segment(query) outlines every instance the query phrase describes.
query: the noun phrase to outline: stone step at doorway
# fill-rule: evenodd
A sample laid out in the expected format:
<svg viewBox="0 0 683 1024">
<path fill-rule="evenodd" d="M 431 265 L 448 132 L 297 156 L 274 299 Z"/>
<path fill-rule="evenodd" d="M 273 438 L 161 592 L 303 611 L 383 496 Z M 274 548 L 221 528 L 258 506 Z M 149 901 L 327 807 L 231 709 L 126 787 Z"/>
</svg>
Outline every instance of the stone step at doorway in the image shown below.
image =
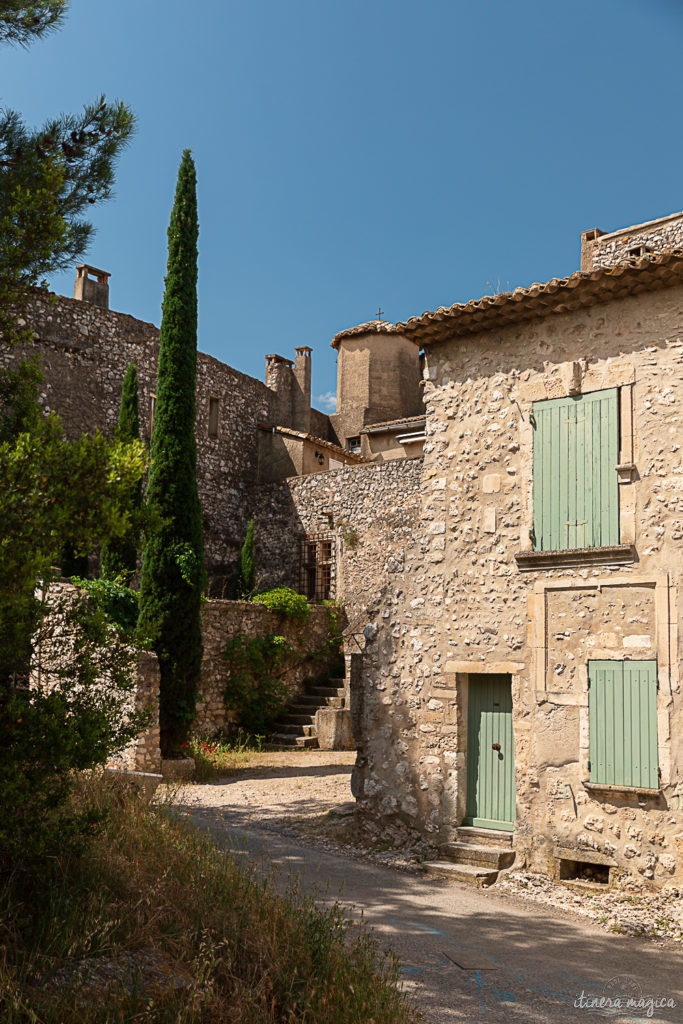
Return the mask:
<svg viewBox="0 0 683 1024">
<path fill-rule="evenodd" d="M 423 868 L 427 873 L 456 880 L 482 888 L 494 884 L 501 870 L 508 868 L 514 863 L 515 852 L 512 846 L 513 833 L 465 826 L 456 829 L 456 838 L 440 847 L 438 860 L 423 863 Z"/>
</svg>

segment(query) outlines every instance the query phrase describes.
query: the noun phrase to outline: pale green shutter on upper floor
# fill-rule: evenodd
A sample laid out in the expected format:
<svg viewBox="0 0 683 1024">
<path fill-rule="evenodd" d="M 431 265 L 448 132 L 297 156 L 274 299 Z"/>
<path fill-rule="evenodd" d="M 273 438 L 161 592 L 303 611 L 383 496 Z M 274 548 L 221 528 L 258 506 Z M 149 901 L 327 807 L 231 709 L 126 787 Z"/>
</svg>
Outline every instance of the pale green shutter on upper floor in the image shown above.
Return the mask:
<svg viewBox="0 0 683 1024">
<path fill-rule="evenodd" d="M 618 390 L 612 389 L 576 396 L 533 403 L 534 448 L 533 461 L 534 548 L 542 551 L 616 545 L 619 541 L 618 484 L 616 470 L 618 458 Z"/>
<path fill-rule="evenodd" d="M 657 661 L 599 661 L 589 661 L 589 738 L 590 780 L 597 783 L 654 789 L 659 788 L 657 732 Z"/>
</svg>

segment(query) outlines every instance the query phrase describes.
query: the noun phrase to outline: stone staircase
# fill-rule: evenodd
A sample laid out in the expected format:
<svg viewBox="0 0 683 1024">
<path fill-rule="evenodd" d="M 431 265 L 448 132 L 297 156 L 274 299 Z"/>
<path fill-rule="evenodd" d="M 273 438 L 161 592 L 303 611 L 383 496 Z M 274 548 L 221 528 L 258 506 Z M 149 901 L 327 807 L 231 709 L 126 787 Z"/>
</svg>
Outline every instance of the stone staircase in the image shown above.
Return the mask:
<svg viewBox="0 0 683 1024">
<path fill-rule="evenodd" d="M 437 875 L 480 887 L 490 886 L 496 881 L 501 870 L 512 865 L 515 855 L 512 845 L 512 833 L 468 826 L 462 826 L 456 829 L 456 839 L 439 848 L 440 860 L 424 863 L 423 868 L 427 873 Z"/>
<path fill-rule="evenodd" d="M 336 708 L 344 708 L 344 678 L 330 678 L 323 685 L 306 684 L 304 693 L 296 697 L 285 709 L 273 726 L 268 744 L 282 750 L 293 750 L 318 747 L 318 741 L 315 731 L 315 715 L 318 710 L 325 707 Z"/>
</svg>

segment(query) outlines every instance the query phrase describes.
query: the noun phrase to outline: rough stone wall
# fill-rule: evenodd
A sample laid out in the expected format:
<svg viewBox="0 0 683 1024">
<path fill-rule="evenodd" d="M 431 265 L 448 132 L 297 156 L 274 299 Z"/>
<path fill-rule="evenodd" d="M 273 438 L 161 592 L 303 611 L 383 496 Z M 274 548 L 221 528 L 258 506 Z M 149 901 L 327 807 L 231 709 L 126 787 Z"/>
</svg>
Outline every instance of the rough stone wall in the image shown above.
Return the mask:
<svg viewBox="0 0 683 1024">
<path fill-rule="evenodd" d="M 70 437 L 99 429 L 110 436 L 118 420 L 121 387 L 128 363 L 134 360 L 138 364 L 141 430 L 149 439 L 151 403 L 156 386 L 159 329 L 130 316 L 71 299 L 57 298 L 54 304 L 37 297 L 31 302 L 28 319 L 35 333 L 35 343 L 23 352 L 2 350 L 0 358 L 8 362 L 24 354 L 39 354 L 45 374 L 41 397 L 44 408 L 58 412 Z M 271 420 L 278 398 L 267 386 L 200 352 L 197 371 L 197 419 L 198 485 L 204 521 L 204 538 L 208 569 L 213 577 L 229 574 L 236 564 L 254 499 L 258 458 L 258 423 Z M 209 398 L 219 398 L 218 437 L 208 437 Z"/>
<path fill-rule="evenodd" d="M 437 840 L 448 838 L 465 814 L 467 763 L 467 695 L 470 673 L 508 673 L 512 687 L 517 801 L 515 843 L 519 859 L 543 871 L 571 850 L 577 860 L 606 858 L 617 874 L 629 872 L 660 884 L 683 878 L 683 713 L 680 687 L 683 610 L 679 596 L 683 531 L 683 288 L 673 288 L 431 346 L 428 352 L 427 421 L 421 512 L 399 568 L 378 606 L 363 665 L 364 727 L 357 772 L 360 812 L 370 820 L 416 827 Z M 532 545 L 532 401 L 575 393 L 577 385 L 582 392 L 620 387 L 620 541 L 636 545 L 632 563 L 519 569 L 514 556 Z M 658 660 L 659 690 L 657 695 L 660 795 L 588 790 L 588 659 Z"/>
<path fill-rule="evenodd" d="M 592 241 L 584 242 L 585 253 L 582 262 L 582 269 L 610 267 L 627 260 L 632 250 L 643 246 L 647 252 L 658 253 L 670 250 L 683 248 L 683 213 L 646 224 L 601 236 Z"/>
<path fill-rule="evenodd" d="M 361 629 L 366 620 L 367 609 L 375 606 L 379 596 L 396 574 L 402 572 L 406 549 L 411 546 L 419 514 L 422 459 L 410 459 L 341 469 L 286 480 L 281 484 L 262 489 L 256 522 L 257 566 L 263 587 L 285 584 L 299 589 L 299 561 L 302 538 L 307 534 L 326 534 L 334 540 L 336 569 L 332 596 L 345 606 L 351 628 Z"/>
<path fill-rule="evenodd" d="M 31 668 L 31 683 L 35 686 L 48 689 L 62 685 L 61 671 L 71 663 L 78 630 L 68 617 L 68 611 L 82 592 L 69 583 L 52 583 L 46 598 L 48 613 L 41 622 L 39 633 L 34 639 Z M 139 653 L 135 668 L 135 687 L 125 697 L 125 714 L 151 710 L 151 720 L 146 729 L 107 762 L 106 768 L 158 773 L 161 769 L 160 734 L 158 708 L 160 671 L 156 655 L 147 651 Z M 107 687 L 112 684 L 104 677 L 100 685 Z"/>
<path fill-rule="evenodd" d="M 335 654 L 327 658 L 306 658 L 306 652 L 324 649 L 330 637 L 330 612 L 326 606 L 311 606 L 309 621 L 304 623 L 282 616 L 257 603 L 235 601 L 213 600 L 204 605 L 202 631 L 204 646 L 195 731 L 200 736 L 213 736 L 229 726 L 232 716 L 226 713 L 222 694 L 228 681 L 227 664 L 224 655 L 226 645 L 230 639 L 241 633 L 250 638 L 263 637 L 270 635 L 284 636 L 294 648 L 294 664 L 282 675 L 293 697 L 302 692 L 306 679 L 328 678 L 335 660 Z"/>
</svg>

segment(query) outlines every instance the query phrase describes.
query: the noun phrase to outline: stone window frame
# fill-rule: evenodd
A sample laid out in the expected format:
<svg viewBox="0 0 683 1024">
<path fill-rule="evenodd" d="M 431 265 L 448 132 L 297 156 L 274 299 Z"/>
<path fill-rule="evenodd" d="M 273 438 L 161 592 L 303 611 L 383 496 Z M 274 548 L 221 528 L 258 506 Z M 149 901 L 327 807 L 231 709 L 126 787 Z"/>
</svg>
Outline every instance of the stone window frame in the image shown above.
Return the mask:
<svg viewBox="0 0 683 1024">
<path fill-rule="evenodd" d="M 673 694 L 679 687 L 678 663 L 675 654 L 678 648 L 677 588 L 672 582 L 668 572 L 662 570 L 647 574 L 621 573 L 606 577 L 577 580 L 564 579 L 536 581 L 533 594 L 529 598 L 529 615 L 533 637 L 531 679 L 537 705 L 548 703 L 557 706 L 575 706 L 579 708 L 579 756 L 580 778 L 584 782 L 590 779 L 589 766 L 588 660 L 615 660 L 615 650 L 608 648 L 592 648 L 583 662 L 578 663 L 579 690 L 570 692 L 547 690 L 548 662 L 548 596 L 550 592 L 569 590 L 599 591 L 611 587 L 642 586 L 654 588 L 655 635 L 652 659 L 657 661 L 658 671 L 657 713 L 659 757 L 661 771 L 660 786 L 664 787 L 672 783 L 671 746 L 671 722 Z"/>
<path fill-rule="evenodd" d="M 635 367 L 631 364 L 611 364 L 586 370 L 580 360 L 558 365 L 543 378 L 522 386 L 516 399 L 521 412 L 519 433 L 520 455 L 520 488 L 521 504 L 520 549 L 515 555 L 519 570 L 581 564 L 629 563 L 634 561 L 637 532 L 635 479 L 637 442 L 634 411 Z M 533 433 L 532 418 L 534 402 L 618 388 L 619 412 L 619 459 L 616 469 L 619 492 L 619 544 L 611 548 L 568 549 L 560 552 L 535 551 L 532 544 L 533 525 Z"/>
</svg>

